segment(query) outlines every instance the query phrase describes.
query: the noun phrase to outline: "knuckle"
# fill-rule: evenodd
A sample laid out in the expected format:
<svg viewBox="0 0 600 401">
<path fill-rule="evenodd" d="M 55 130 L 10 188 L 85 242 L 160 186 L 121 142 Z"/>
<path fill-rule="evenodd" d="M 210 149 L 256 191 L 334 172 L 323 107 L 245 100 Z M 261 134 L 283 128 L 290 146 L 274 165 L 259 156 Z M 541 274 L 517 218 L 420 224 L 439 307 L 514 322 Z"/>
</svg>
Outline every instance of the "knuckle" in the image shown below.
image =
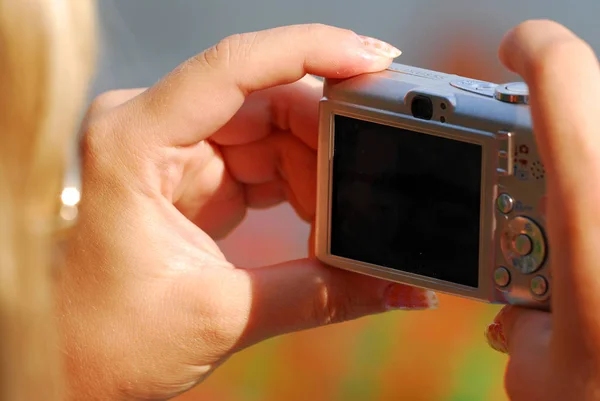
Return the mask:
<svg viewBox="0 0 600 401">
<path fill-rule="evenodd" d="M 79 148 L 82 160 L 85 164 L 97 164 L 102 162 L 111 152 L 107 152 L 107 147 L 111 141 L 105 139 L 109 133 L 107 125 L 103 118 L 92 118 L 85 123 L 79 142 Z"/>
<path fill-rule="evenodd" d="M 94 98 L 89 107 L 87 113 L 90 116 L 100 114 L 108 111 L 121 104 L 124 100 L 124 96 L 123 91 L 117 90 L 111 90 L 102 93 Z"/>
<path fill-rule="evenodd" d="M 249 297 L 241 294 L 247 294 L 249 290 L 246 285 L 242 275 L 238 271 L 226 269 L 222 262 L 216 261 L 212 256 L 206 256 L 202 263 L 218 268 L 223 267 L 223 271 L 217 271 L 213 274 L 205 276 L 207 290 L 203 294 L 195 295 L 192 299 L 198 300 L 192 306 L 191 315 L 201 317 L 193 320 L 197 323 L 194 330 L 197 337 L 202 338 L 204 342 L 210 344 L 215 349 L 223 353 L 228 353 L 238 344 L 247 331 L 251 316 L 251 305 L 248 301 Z M 186 291 L 196 292 L 196 287 L 190 288 L 186 282 Z M 237 294 L 242 295 L 233 297 L 229 294 Z"/>
<path fill-rule="evenodd" d="M 258 33 L 254 33 L 233 34 L 221 40 L 216 44 L 194 58 L 198 61 L 202 64 L 214 68 L 228 68 L 234 62 L 241 59 L 245 59 L 252 51 L 257 39 Z"/>
<path fill-rule="evenodd" d="M 98 115 L 88 117 L 83 123 L 77 143 L 81 163 L 85 180 L 91 179 L 96 182 L 110 183 L 111 191 L 131 190 L 135 184 L 145 184 L 144 172 L 150 161 L 146 146 L 137 142 L 135 125 L 114 110 L 109 110 L 108 112 Z M 130 180 L 134 177 L 134 182 Z"/>
<path fill-rule="evenodd" d="M 335 310 L 332 306 L 330 296 L 331 296 L 330 291 L 326 288 L 321 288 L 315 296 L 313 303 L 312 318 L 319 326 L 323 325 L 327 325 L 331 324 L 336 316 Z"/>
<path fill-rule="evenodd" d="M 239 50 L 242 42 L 241 34 L 234 34 L 223 39 L 216 44 L 213 48 L 213 52 L 211 52 L 213 59 L 217 64 L 221 66 L 228 67 L 235 56 Z"/>
<path fill-rule="evenodd" d="M 213 305 L 212 310 L 205 309 L 202 312 L 203 317 L 201 326 L 196 327 L 195 331 L 197 336 L 201 337 L 203 341 L 209 344 L 223 353 L 228 353 L 238 343 L 244 332 L 244 326 L 243 328 L 244 319 L 239 318 L 240 311 L 236 310 L 231 307 L 223 306 Z"/>
<path fill-rule="evenodd" d="M 328 325 L 343 322 L 349 320 L 352 316 L 352 299 L 345 290 L 341 286 L 334 284 L 330 273 L 327 273 L 328 277 L 322 285 L 316 290 L 313 302 L 313 310 L 312 312 L 314 321 L 319 325 Z"/>
<path fill-rule="evenodd" d="M 217 44 L 212 46 L 204 51 L 193 57 L 187 65 L 189 66 L 193 64 L 199 64 L 200 66 L 212 68 L 220 68 L 222 61 L 222 57 L 220 57 L 220 51 L 221 47 Z"/>
<path fill-rule="evenodd" d="M 114 183 L 123 181 L 126 168 L 134 168 L 140 160 L 141 147 L 133 145 L 133 141 L 126 133 L 131 131 L 124 121 L 116 114 L 109 112 L 102 115 L 88 118 L 82 126 L 81 134 L 78 143 L 78 149 L 84 169 L 89 174 L 95 174 L 97 178 L 102 177 Z"/>
</svg>

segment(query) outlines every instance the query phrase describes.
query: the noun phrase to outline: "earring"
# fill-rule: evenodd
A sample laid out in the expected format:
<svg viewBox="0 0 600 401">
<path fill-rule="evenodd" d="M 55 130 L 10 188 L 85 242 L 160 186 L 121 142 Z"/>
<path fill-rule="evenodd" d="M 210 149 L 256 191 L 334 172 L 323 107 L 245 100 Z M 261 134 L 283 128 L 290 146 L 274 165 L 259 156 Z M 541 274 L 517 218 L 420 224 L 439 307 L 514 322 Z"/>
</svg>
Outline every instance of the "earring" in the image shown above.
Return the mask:
<svg viewBox="0 0 600 401">
<path fill-rule="evenodd" d="M 78 207 L 81 197 L 80 190 L 74 186 L 67 186 L 63 188 L 60 196 L 60 200 L 56 233 L 60 235 L 68 233 L 72 227 L 76 224 L 78 215 Z"/>
</svg>

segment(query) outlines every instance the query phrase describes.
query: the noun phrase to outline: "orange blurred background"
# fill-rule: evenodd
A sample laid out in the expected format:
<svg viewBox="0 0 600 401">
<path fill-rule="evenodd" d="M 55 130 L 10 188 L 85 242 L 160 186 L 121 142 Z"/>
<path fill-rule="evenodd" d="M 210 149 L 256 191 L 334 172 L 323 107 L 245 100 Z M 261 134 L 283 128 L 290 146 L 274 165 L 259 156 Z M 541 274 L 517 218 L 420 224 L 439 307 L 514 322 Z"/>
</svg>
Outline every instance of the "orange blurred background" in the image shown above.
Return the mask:
<svg viewBox="0 0 600 401">
<path fill-rule="evenodd" d="M 392 312 L 350 322 L 275 338 L 239 353 L 217 370 L 208 380 L 191 392 L 178 398 L 179 401 L 203 400 L 240 401 L 263 400 L 311 401 L 393 400 L 438 401 L 449 400 L 464 401 L 475 400 L 506 401 L 502 386 L 503 372 L 506 357 L 490 349 L 485 343 L 483 333 L 486 324 L 492 320 L 499 307 L 448 296 L 440 295 L 440 309 L 433 311 Z M 257 266 L 305 256 L 308 227 L 299 221 L 292 210 L 286 205 L 269 210 L 250 213 L 245 222 L 231 237 L 221 243 L 222 249 L 234 263 Z M 279 223 L 265 226 L 265 218 Z"/>
</svg>

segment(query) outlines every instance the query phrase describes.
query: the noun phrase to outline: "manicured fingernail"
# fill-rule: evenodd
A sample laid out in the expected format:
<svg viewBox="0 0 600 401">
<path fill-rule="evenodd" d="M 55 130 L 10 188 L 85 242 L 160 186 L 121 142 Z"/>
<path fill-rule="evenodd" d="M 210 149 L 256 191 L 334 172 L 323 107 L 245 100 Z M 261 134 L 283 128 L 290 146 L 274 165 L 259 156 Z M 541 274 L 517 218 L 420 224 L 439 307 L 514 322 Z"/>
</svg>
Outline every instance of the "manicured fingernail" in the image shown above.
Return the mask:
<svg viewBox="0 0 600 401">
<path fill-rule="evenodd" d="M 413 310 L 436 309 L 439 305 L 439 300 L 434 292 L 414 287 L 398 284 L 392 284 L 387 288 L 385 297 L 386 307 L 390 310 L 394 309 L 407 310 Z"/>
<path fill-rule="evenodd" d="M 395 47 L 387 43 L 377 39 L 360 35 L 359 37 L 368 52 L 380 57 L 395 58 L 401 55 L 401 51 Z"/>
<path fill-rule="evenodd" d="M 506 339 L 503 332 L 501 323 L 492 323 L 486 328 L 485 333 L 486 340 L 491 348 L 502 353 L 508 353 L 508 351 L 506 343 Z"/>
<path fill-rule="evenodd" d="M 507 312 L 511 307 L 510 305 L 507 305 L 503 307 L 502 308 L 496 315 L 493 321 L 493 323 L 499 324 L 502 325 L 503 323 L 503 319 L 505 315 Z"/>
</svg>

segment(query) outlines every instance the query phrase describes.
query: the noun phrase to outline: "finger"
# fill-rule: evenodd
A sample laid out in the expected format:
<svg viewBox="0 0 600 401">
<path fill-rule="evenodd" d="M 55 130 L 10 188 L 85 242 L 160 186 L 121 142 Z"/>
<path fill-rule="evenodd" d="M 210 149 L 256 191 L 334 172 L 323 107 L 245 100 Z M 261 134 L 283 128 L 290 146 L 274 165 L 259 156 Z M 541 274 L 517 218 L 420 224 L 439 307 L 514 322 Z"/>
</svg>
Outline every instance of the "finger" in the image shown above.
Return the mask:
<svg viewBox="0 0 600 401">
<path fill-rule="evenodd" d="M 486 337 L 491 346 L 499 351 L 506 352 L 511 356 L 506 372 L 505 381 L 506 389 L 510 399 L 534 400 L 538 398 L 543 389 L 548 388 L 546 368 L 550 365 L 550 342 L 552 330 L 551 314 L 529 309 L 509 306 L 504 308 L 498 315 L 493 323 L 486 332 Z"/>
<path fill-rule="evenodd" d="M 275 181 L 284 181 L 288 185 L 284 187 L 288 191 L 281 193 L 285 199 L 289 200 L 302 218 L 309 220 L 314 217 L 316 204 L 316 152 L 308 147 L 296 137 L 283 133 L 270 135 L 262 140 L 247 145 L 224 147 L 222 153 L 229 172 L 234 179 L 241 183 L 255 185 Z"/>
<path fill-rule="evenodd" d="M 295 83 L 284 85 L 253 93 L 229 122 L 211 137 L 211 141 L 223 146 L 240 145 L 245 144 L 262 139 L 275 130 L 289 132 L 300 139 L 305 144 L 316 151 L 318 139 L 318 109 L 323 87 L 322 82 L 312 76 L 308 75 Z"/>
<path fill-rule="evenodd" d="M 600 213 L 596 212 L 600 200 L 600 136 L 596 134 L 600 123 L 600 104 L 594 100 L 600 91 L 600 75 L 597 58 L 590 47 L 570 31 L 556 23 L 545 21 L 531 21 L 518 26 L 504 38 L 500 51 L 501 58 L 505 65 L 522 76 L 529 86 L 533 126 L 539 149 L 547 171 L 548 210 L 554 210 L 548 217 L 548 234 L 552 254 L 553 276 L 553 313 L 556 319 L 554 333 L 557 342 L 598 353 L 597 345 L 600 340 L 600 322 L 592 305 L 600 305 L 600 277 L 597 273 L 600 256 Z"/>
<path fill-rule="evenodd" d="M 315 195 L 311 189 L 316 178 L 305 172 L 287 174 L 293 179 L 289 184 L 280 176 L 284 169 L 294 166 L 298 155 L 315 160 L 311 164 L 316 164 L 316 152 L 318 129 L 318 106 L 322 91 L 322 82 L 311 76 L 307 76 L 299 81 L 252 94 L 237 113 L 226 125 L 210 138 L 211 142 L 221 146 L 221 154 L 230 155 L 227 167 L 217 159 L 207 164 L 207 158 L 216 156 L 213 151 L 201 153 L 196 147 L 194 157 L 189 157 L 186 164 L 185 177 L 193 177 L 183 181 L 174 197 L 177 208 L 196 224 L 216 239 L 237 225 L 245 213 L 233 213 L 232 206 L 237 206 L 241 212 L 247 207 L 262 208 L 273 206 L 284 201 L 289 201 L 299 214 L 307 220 L 314 214 Z M 273 132 L 287 135 L 293 144 L 290 148 L 290 152 L 280 151 L 271 152 L 266 138 Z M 227 206 L 217 211 L 217 205 L 227 202 Z M 226 213 L 237 214 L 236 218 L 227 218 Z M 236 173 L 231 182 L 232 168 Z M 250 146 L 250 153 L 242 145 Z M 305 163 L 300 160 L 299 168 Z M 292 154 L 284 158 L 282 154 Z M 280 163 L 285 158 L 286 162 Z"/>
<path fill-rule="evenodd" d="M 243 103 L 246 96 L 260 90 L 297 81 L 307 74 L 339 78 L 385 69 L 399 53 L 386 44 L 363 38 L 351 31 L 322 25 L 297 25 L 238 35 L 230 36 L 199 55 L 185 62 L 156 85 L 145 92 L 133 102 L 132 107 L 141 109 L 146 118 L 136 123 L 144 125 L 138 132 L 151 133 L 140 140 L 157 140 L 167 145 L 176 146 L 190 145 L 208 137 L 230 120 Z"/>
<path fill-rule="evenodd" d="M 513 355 L 529 351 L 539 351 L 547 349 L 549 345 L 552 327 L 551 314 L 532 309 L 510 306 L 506 306 L 498 314 L 491 325 L 486 330 L 486 338 L 491 347 L 499 351 Z"/>
<path fill-rule="evenodd" d="M 269 182 L 260 184 L 248 185 L 245 188 L 245 195 L 246 205 L 251 208 L 260 209 L 268 208 L 276 205 L 282 202 L 286 199 L 287 184 L 282 180 L 276 180 Z"/>
<path fill-rule="evenodd" d="M 393 283 L 334 268 L 327 267 L 313 260 L 304 259 L 273 266 L 244 270 L 239 270 L 250 280 L 252 305 L 245 332 L 240 341 L 240 349 L 255 343 L 278 335 L 349 320 L 394 309 L 414 310 L 436 308 L 438 303 L 436 295 L 430 291 Z"/>
<path fill-rule="evenodd" d="M 522 76 L 530 86 L 532 112 L 540 149 L 548 161 L 553 183 L 560 194 L 568 190 L 568 197 L 573 199 L 572 190 L 577 190 L 582 193 L 588 193 L 589 182 L 582 182 L 582 169 L 597 176 L 600 172 L 600 162 L 597 157 L 600 152 L 600 137 L 594 134 L 599 119 L 600 104 L 590 101 L 600 88 L 600 72 L 597 59 L 591 47 L 564 27 L 556 23 L 547 21 L 532 21 L 518 26 L 505 37 L 500 50 L 501 59 L 508 67 Z M 568 206 L 575 212 L 580 209 L 569 202 Z M 595 198 L 599 193 L 593 193 Z"/>
<path fill-rule="evenodd" d="M 315 242 L 316 244 L 316 228 L 314 222 L 311 222 L 310 232 L 309 236 L 308 245 L 308 255 L 311 259 L 312 258 L 316 257 Z"/>
</svg>

